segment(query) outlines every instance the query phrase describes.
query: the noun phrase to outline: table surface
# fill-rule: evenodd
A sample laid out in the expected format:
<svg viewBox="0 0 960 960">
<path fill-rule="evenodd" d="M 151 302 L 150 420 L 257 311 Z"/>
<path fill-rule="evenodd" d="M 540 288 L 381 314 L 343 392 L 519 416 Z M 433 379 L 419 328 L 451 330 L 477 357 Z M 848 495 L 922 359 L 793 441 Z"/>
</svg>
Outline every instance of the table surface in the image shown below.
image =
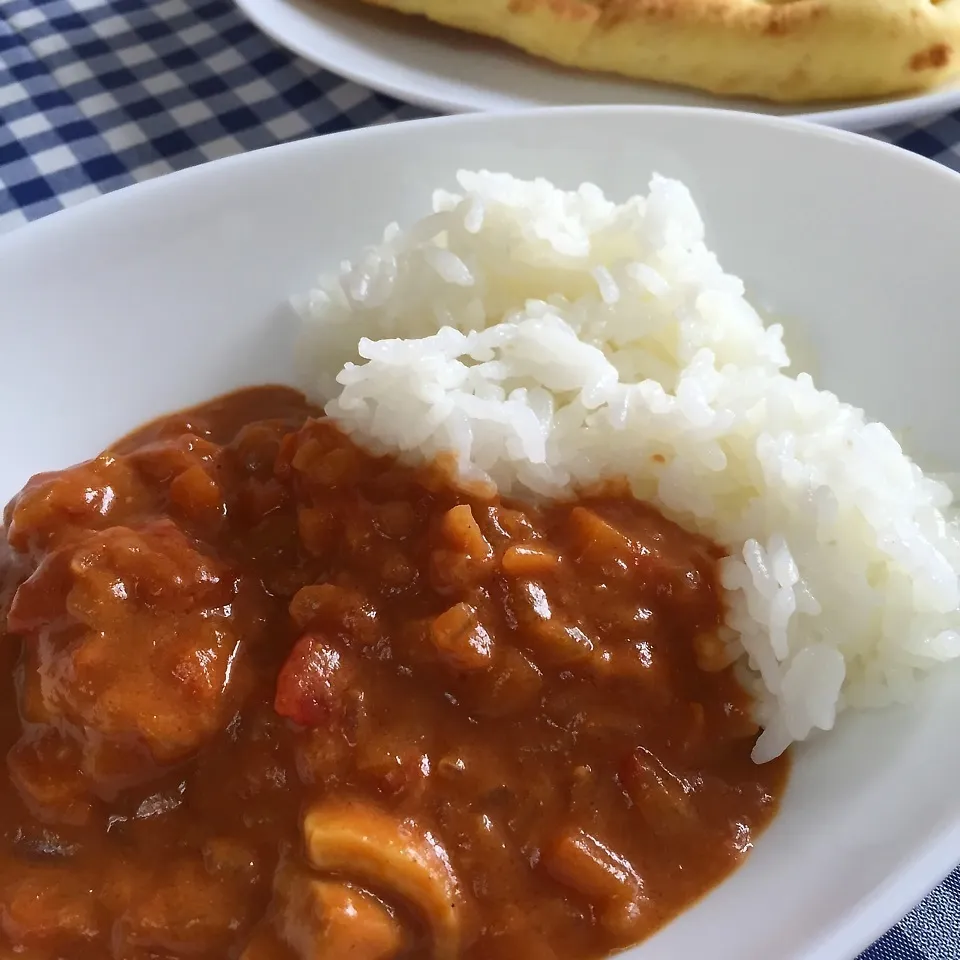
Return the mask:
<svg viewBox="0 0 960 960">
<path fill-rule="evenodd" d="M 0 0 L 0 232 L 123 186 L 205 161 L 305 136 L 335 132 L 360 126 L 426 116 L 426 112 L 346 81 L 287 53 L 252 26 L 228 0 Z M 919 906 L 862 955 L 861 960 L 957 960 L 960 956 L 960 867 Z M 960 170 L 960 112 L 878 131 L 872 134 Z"/>
</svg>

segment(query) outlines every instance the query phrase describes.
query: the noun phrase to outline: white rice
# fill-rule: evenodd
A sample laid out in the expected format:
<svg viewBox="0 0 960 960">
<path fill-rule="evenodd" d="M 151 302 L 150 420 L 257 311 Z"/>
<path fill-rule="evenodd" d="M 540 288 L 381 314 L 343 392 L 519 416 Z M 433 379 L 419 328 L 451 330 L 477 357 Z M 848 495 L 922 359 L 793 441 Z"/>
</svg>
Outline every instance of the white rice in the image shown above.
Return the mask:
<svg viewBox="0 0 960 960">
<path fill-rule="evenodd" d="M 744 664 L 763 727 L 753 758 L 765 762 L 817 729 L 829 730 L 841 710 L 910 699 L 921 674 L 960 654 L 960 535 L 947 513 L 953 494 L 910 461 L 888 429 L 815 385 L 809 375 L 786 376 L 788 362 L 780 325 L 766 326 L 744 297 L 743 283 L 723 271 L 704 243 L 704 225 L 690 194 L 681 183 L 654 176 L 649 193 L 615 205 L 593 184 L 565 193 L 542 179 L 527 183 L 504 174 L 461 172 L 459 193 L 436 191 L 431 214 L 405 231 L 391 224 L 381 242 L 325 280 L 309 296 L 301 360 L 308 390 L 358 442 L 418 459 L 453 450 L 464 478 L 492 480 L 504 495 L 562 495 L 603 478 L 627 476 L 635 493 L 683 524 L 713 538 L 730 552 L 721 567 L 728 609 L 730 657 Z"/>
</svg>

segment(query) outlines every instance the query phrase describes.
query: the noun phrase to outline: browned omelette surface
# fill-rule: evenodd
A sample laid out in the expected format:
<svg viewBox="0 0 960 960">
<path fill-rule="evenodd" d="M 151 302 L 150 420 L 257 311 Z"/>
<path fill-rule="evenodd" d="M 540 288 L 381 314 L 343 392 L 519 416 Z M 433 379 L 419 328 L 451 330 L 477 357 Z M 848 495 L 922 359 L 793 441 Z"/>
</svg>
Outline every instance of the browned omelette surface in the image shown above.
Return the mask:
<svg viewBox="0 0 960 960">
<path fill-rule="evenodd" d="M 716 93 L 794 102 L 879 97 L 926 89 L 949 80 L 960 68 L 960 0 L 680 0 L 371 0 L 365 1 L 379 6 L 426 17 L 438 23 L 503 40 L 530 53 L 567 66 L 692 87 Z"/>
</svg>

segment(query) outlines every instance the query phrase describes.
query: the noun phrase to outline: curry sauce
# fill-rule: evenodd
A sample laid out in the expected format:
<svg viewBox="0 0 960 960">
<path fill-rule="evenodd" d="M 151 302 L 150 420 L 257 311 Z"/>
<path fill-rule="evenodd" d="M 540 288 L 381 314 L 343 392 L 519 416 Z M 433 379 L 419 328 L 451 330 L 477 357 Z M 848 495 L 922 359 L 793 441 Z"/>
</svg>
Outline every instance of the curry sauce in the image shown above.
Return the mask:
<svg viewBox="0 0 960 960">
<path fill-rule="evenodd" d="M 757 729 L 718 638 L 723 616 L 716 547 L 623 493 L 533 507 L 457 486 L 443 462 L 417 468 L 365 452 L 291 390 L 268 387 L 245 390 L 150 424 L 92 461 L 32 479 L 6 509 L 2 593 L 7 632 L 0 640 L 0 742 L 8 760 L 0 785 L 0 955 L 36 960 L 327 960 L 573 960 L 598 957 L 644 938 L 733 870 L 774 815 L 789 771 L 786 758 L 758 767 L 749 760 Z"/>
</svg>

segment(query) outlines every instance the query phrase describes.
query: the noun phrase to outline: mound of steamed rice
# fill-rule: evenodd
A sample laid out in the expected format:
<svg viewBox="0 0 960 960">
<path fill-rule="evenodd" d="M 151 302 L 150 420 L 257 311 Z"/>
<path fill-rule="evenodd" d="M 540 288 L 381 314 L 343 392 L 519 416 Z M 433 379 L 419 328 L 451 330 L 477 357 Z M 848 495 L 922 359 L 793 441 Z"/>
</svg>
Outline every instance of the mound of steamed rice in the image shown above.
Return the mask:
<svg viewBox="0 0 960 960">
<path fill-rule="evenodd" d="M 307 389 L 354 438 L 368 446 L 420 459 L 452 450 L 465 479 L 492 480 L 505 496 L 563 496 L 604 478 L 628 477 L 637 496 L 651 501 L 671 518 L 714 539 L 730 552 L 720 568 L 728 609 L 726 638 L 731 662 L 741 660 L 763 728 L 753 758 L 762 763 L 817 729 L 830 730 L 839 711 L 910 699 L 921 674 L 960 654 L 960 534 L 947 515 L 953 494 L 910 461 L 888 429 L 814 384 L 810 376 L 784 374 L 789 362 L 778 325 L 767 327 L 745 298 L 742 281 L 725 273 L 704 242 L 704 224 L 685 186 L 654 176 L 649 193 L 615 205 L 593 184 L 568 193 L 543 180 L 524 182 L 504 174 L 461 172 L 459 193 L 435 192 L 432 214 L 405 230 L 391 224 L 381 242 L 325 280 L 309 296 L 301 358 Z"/>
</svg>

